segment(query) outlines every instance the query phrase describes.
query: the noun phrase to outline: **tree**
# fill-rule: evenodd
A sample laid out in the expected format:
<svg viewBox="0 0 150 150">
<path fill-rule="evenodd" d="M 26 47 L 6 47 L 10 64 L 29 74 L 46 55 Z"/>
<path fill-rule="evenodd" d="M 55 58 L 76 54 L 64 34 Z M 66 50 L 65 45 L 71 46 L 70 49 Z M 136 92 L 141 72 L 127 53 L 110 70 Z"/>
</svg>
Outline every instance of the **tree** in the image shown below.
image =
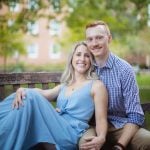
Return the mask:
<svg viewBox="0 0 150 150">
<path fill-rule="evenodd" d="M 111 50 L 118 54 L 120 56 L 125 58 L 126 56 L 130 54 L 134 54 L 141 55 L 141 53 L 145 55 L 147 55 L 149 50 L 149 46 L 148 45 L 150 40 L 150 36 L 145 37 L 145 30 L 147 34 L 148 32 L 147 24 L 148 16 L 147 9 L 150 2 L 149 0 L 128 0 L 124 1 L 120 0 L 85 0 L 87 1 L 81 0 L 72 1 L 74 0 L 67 0 L 67 4 L 72 8 L 67 17 L 66 20 L 68 26 L 71 34 L 65 38 L 66 42 L 69 41 L 70 43 L 76 41 L 85 39 L 85 25 L 90 22 L 94 20 L 103 20 L 108 23 L 109 26 L 113 37 L 113 40 L 111 44 Z M 147 30 L 144 29 L 147 28 Z"/>
<path fill-rule="evenodd" d="M 55 18 L 55 15 L 61 13 L 60 10 L 60 0 L 1 0 L 0 3 L 0 9 L 1 9 L 3 5 L 7 5 L 11 10 L 11 11 L 15 10 L 18 4 L 22 7 L 20 12 L 18 13 L 14 13 L 9 11 L 9 12 L 4 16 L 0 16 L 0 19 L 3 23 L 3 21 L 8 19 L 12 19 L 14 23 L 16 28 L 13 28 L 17 30 L 20 29 L 24 32 L 28 31 L 27 30 L 27 23 L 30 22 L 28 21 L 33 22 L 37 20 L 42 17 L 49 19 Z M 53 7 L 55 13 L 46 13 L 48 12 L 44 11 L 50 9 L 50 7 Z M 9 16 L 9 17 L 6 18 L 5 16 Z"/>
<path fill-rule="evenodd" d="M 137 35 L 139 31 L 143 29 L 147 24 L 147 22 L 146 24 L 148 18 L 147 11 L 148 0 L 128 0 L 124 1 L 120 0 L 87 0 L 85 1 L 81 0 L 77 0 L 75 5 L 73 2 L 69 5 L 72 7 L 72 13 L 71 11 L 69 16 L 68 14 L 67 20 L 67 24 L 75 38 L 75 39 L 72 40 L 79 40 L 85 37 L 83 33 L 86 24 L 94 20 L 103 20 L 107 22 L 112 32 L 113 36 L 114 39 L 121 40 L 123 41 L 127 35 L 133 34 Z M 70 1 L 72 0 L 68 0 L 68 2 Z"/>
<path fill-rule="evenodd" d="M 0 33 L 0 54 L 4 59 L 4 64 L 3 62 L 4 68 L 4 73 L 6 70 L 7 61 L 8 57 L 9 57 L 13 56 L 15 52 L 17 52 L 21 54 L 25 54 L 26 51 L 25 46 L 23 39 L 23 36 L 21 32 L 11 32 L 13 31 L 9 28 L 8 27 L 4 28 L 1 28 Z"/>
<path fill-rule="evenodd" d="M 56 13 L 59 13 L 60 7 L 60 0 L 27 0 L 0 0 L 0 9 L 3 9 L 4 5 L 5 5 L 9 8 L 7 12 L 4 14 L 0 14 L 0 54 L 4 59 L 4 71 L 6 71 L 6 66 L 8 57 L 10 57 L 14 55 L 17 51 L 20 54 L 25 54 L 26 51 L 25 46 L 25 42 L 22 35 L 26 33 L 28 29 L 27 24 L 29 22 L 33 22 L 40 18 L 41 17 L 47 17 L 47 19 L 50 19 L 55 17 L 55 14 Z M 55 11 L 56 12 L 52 14 L 48 13 L 45 13 L 45 9 L 48 9 L 51 5 L 54 9 Z M 21 5 L 22 6 L 22 10 L 18 12 L 15 12 L 17 5 Z"/>
</svg>

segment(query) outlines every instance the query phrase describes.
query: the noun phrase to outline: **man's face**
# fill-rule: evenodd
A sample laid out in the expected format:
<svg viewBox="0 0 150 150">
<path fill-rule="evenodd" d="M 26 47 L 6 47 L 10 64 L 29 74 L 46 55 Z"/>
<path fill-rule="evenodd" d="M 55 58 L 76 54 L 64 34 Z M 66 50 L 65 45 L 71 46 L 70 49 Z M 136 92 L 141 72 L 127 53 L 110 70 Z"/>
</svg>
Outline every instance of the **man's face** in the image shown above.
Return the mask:
<svg viewBox="0 0 150 150">
<path fill-rule="evenodd" d="M 89 50 L 91 51 L 94 56 L 94 57 L 98 57 L 102 58 L 106 56 L 109 50 L 108 51 L 108 46 L 110 39 L 110 35 L 108 35 L 107 31 L 104 25 L 98 25 L 98 26 L 87 28 L 86 33 L 86 39 Z"/>
</svg>

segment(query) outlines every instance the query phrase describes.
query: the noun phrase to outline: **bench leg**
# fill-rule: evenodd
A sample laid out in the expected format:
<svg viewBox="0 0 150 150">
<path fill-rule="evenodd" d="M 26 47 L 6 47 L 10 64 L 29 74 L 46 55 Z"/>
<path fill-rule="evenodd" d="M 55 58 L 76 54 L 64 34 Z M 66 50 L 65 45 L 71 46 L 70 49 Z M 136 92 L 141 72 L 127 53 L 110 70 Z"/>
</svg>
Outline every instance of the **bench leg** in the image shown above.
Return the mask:
<svg viewBox="0 0 150 150">
<path fill-rule="evenodd" d="M 29 149 L 32 150 L 56 150 L 56 149 L 54 144 L 44 143 L 45 142 L 41 143 L 43 142 L 39 143 L 31 148 Z"/>
</svg>

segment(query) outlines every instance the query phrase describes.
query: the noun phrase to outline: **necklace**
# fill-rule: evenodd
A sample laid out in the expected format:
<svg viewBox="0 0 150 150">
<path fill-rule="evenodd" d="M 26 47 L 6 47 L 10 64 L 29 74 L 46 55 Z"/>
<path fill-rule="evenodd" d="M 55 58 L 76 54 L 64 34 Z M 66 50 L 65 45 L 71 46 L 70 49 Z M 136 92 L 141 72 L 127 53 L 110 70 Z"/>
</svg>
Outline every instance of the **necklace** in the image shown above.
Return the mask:
<svg viewBox="0 0 150 150">
<path fill-rule="evenodd" d="M 69 89 L 71 89 L 71 91 L 73 91 L 77 89 L 79 87 L 73 86 Z"/>
</svg>

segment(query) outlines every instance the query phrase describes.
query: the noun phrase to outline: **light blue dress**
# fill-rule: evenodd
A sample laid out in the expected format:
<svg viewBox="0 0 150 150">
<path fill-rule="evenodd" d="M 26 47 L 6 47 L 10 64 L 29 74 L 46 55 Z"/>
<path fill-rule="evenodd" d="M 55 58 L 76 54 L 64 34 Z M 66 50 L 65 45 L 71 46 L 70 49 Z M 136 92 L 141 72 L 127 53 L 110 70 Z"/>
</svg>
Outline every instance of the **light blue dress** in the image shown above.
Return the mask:
<svg viewBox="0 0 150 150">
<path fill-rule="evenodd" d="M 78 141 L 81 136 L 89 127 L 88 122 L 92 116 L 94 112 L 94 103 L 90 93 L 92 85 L 92 81 L 90 81 L 87 83 L 77 90 L 76 90 L 69 96 L 65 96 L 66 86 L 62 86 L 59 95 L 57 99 L 57 107 L 61 110 L 59 114 L 48 100 L 43 97 L 43 96 L 33 89 L 26 89 L 26 97 L 24 100 L 24 106 L 17 109 L 12 110 L 12 103 L 16 94 L 14 93 L 9 96 L 2 102 L 0 102 L 0 150 L 27 150 L 34 145 L 40 142 L 46 142 L 51 143 L 56 145 L 57 150 L 74 150 L 78 149 L 77 145 Z"/>
</svg>

